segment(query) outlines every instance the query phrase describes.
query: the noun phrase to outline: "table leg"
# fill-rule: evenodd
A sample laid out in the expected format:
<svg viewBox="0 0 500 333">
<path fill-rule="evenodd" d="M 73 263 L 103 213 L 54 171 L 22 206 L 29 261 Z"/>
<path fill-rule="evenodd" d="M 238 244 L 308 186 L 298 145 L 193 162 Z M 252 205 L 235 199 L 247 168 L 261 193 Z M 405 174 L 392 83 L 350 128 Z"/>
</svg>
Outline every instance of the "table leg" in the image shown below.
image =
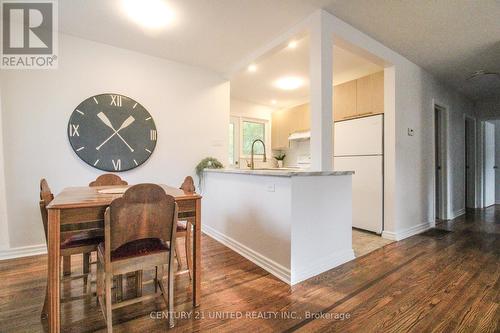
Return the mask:
<svg viewBox="0 0 500 333">
<path fill-rule="evenodd" d="M 71 256 L 68 255 L 68 256 L 63 257 L 63 274 L 66 275 L 71 275 Z"/>
<path fill-rule="evenodd" d="M 49 312 L 48 310 L 49 328 L 49 332 L 54 333 L 60 333 L 60 210 L 56 209 L 49 209 L 48 213 L 48 288 Z"/>
<path fill-rule="evenodd" d="M 196 199 L 196 210 L 194 230 L 194 248 L 193 254 L 194 258 L 193 273 L 193 303 L 194 307 L 199 306 L 200 302 L 201 288 L 201 199 Z"/>
</svg>

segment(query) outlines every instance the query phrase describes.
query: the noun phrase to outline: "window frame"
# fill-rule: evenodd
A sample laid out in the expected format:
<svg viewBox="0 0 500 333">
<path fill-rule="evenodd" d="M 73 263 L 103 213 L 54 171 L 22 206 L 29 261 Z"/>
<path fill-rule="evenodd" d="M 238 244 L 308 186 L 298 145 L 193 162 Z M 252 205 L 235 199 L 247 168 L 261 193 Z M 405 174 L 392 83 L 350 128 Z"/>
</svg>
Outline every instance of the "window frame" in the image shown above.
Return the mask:
<svg viewBox="0 0 500 333">
<path fill-rule="evenodd" d="M 243 122 L 251 122 L 265 125 L 264 126 L 264 140 L 266 147 L 266 156 L 269 156 L 270 148 L 269 143 L 270 135 L 269 120 L 265 119 L 254 118 L 248 117 L 239 117 L 239 145 L 239 159 L 247 159 L 251 158 L 251 154 L 245 155 L 243 151 Z M 261 154 L 253 156 L 255 160 L 262 160 L 263 158 Z"/>
</svg>

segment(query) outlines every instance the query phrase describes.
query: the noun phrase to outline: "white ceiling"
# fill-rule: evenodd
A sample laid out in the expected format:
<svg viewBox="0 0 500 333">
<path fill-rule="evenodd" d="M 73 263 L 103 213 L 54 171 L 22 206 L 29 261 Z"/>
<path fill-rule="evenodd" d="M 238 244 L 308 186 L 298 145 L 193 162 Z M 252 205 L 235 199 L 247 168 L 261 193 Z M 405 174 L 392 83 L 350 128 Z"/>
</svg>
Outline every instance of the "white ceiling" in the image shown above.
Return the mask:
<svg viewBox="0 0 500 333">
<path fill-rule="evenodd" d="M 282 45 L 279 49 L 263 57 L 256 63 L 257 71 L 251 72 L 245 69 L 231 77 L 231 97 L 238 99 L 279 108 L 290 107 L 308 102 L 309 98 L 309 37 L 305 37 L 297 41 L 297 47 L 293 49 L 288 48 L 286 44 Z M 334 85 L 349 81 L 382 70 L 383 68 L 370 62 L 359 56 L 338 47 L 333 48 L 333 81 Z M 289 76 L 302 78 L 305 84 L 298 89 L 287 91 L 275 87 L 274 83 L 277 79 Z M 271 104 L 272 99 L 276 101 L 276 105 Z"/>
<path fill-rule="evenodd" d="M 472 98 L 482 98 L 500 93 L 500 89 L 494 89 L 496 81 L 488 85 L 467 83 L 465 79 L 471 72 L 480 69 L 500 72 L 500 1 L 494 0 L 471 1 L 467 0 L 440 1 L 430 0 L 411 0 L 403 1 L 379 0 L 166 0 L 177 13 L 177 21 L 172 27 L 156 33 L 146 32 L 131 22 L 122 12 L 119 0 L 59 0 L 59 23 L 62 32 L 88 39 L 210 69 L 222 73 L 227 72 L 244 57 L 274 38 L 319 8 L 323 8 L 405 56 Z"/>
</svg>

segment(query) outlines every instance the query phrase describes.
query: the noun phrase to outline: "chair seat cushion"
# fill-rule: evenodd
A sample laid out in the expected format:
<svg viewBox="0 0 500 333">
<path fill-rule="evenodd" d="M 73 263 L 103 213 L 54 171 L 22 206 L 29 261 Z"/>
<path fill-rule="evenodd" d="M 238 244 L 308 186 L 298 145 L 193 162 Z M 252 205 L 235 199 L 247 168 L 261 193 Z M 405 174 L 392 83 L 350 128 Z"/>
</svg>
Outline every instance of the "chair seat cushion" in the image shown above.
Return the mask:
<svg viewBox="0 0 500 333">
<path fill-rule="evenodd" d="M 177 231 L 186 231 L 187 229 L 187 221 L 178 221 L 177 224 Z"/>
<path fill-rule="evenodd" d="M 141 239 L 130 242 L 123 245 L 111 252 L 111 261 L 123 260 L 135 257 L 150 255 L 156 253 L 169 251 L 170 249 L 169 245 L 161 240 L 156 238 L 147 238 L 145 239 Z M 99 251 L 104 254 L 104 242 L 99 243 Z"/>
<path fill-rule="evenodd" d="M 104 240 L 104 237 L 100 235 L 93 235 L 85 232 L 81 232 L 83 233 L 76 234 L 64 240 L 61 244 L 60 248 L 63 249 L 67 249 L 79 247 L 83 246 L 96 245 L 96 246 Z"/>
</svg>

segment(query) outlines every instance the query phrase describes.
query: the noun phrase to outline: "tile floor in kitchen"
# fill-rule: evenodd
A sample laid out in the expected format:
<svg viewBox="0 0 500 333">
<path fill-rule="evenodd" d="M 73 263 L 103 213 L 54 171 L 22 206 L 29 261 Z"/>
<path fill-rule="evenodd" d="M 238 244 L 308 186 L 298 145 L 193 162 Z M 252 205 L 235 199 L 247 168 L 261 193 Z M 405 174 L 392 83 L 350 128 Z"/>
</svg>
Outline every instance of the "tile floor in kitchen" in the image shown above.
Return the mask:
<svg viewBox="0 0 500 333">
<path fill-rule="evenodd" d="M 357 229 L 353 228 L 352 231 L 352 244 L 354 252 L 356 257 L 360 257 L 386 245 L 391 243 L 394 241 L 383 238 L 377 234 Z"/>
</svg>

